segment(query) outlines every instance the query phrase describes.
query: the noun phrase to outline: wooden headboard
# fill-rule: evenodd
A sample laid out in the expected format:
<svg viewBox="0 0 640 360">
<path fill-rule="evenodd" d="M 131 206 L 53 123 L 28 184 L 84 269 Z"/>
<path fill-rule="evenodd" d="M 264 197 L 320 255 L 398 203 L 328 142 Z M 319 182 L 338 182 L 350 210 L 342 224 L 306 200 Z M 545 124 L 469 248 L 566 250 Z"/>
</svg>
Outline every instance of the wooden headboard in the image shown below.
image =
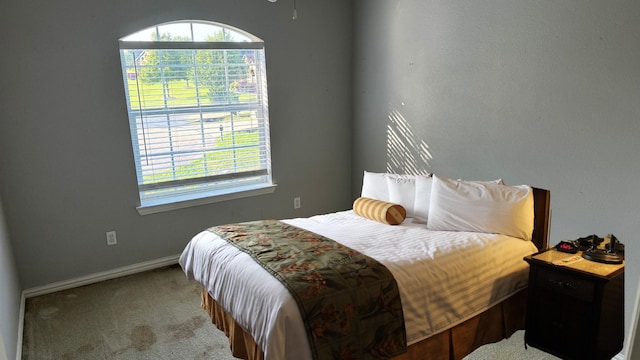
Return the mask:
<svg viewBox="0 0 640 360">
<path fill-rule="evenodd" d="M 534 203 L 534 212 L 535 216 L 534 221 L 534 228 L 532 236 L 532 240 L 538 249 L 541 250 L 548 248 L 549 244 L 548 233 L 549 235 L 550 199 L 550 191 L 533 187 Z"/>
</svg>

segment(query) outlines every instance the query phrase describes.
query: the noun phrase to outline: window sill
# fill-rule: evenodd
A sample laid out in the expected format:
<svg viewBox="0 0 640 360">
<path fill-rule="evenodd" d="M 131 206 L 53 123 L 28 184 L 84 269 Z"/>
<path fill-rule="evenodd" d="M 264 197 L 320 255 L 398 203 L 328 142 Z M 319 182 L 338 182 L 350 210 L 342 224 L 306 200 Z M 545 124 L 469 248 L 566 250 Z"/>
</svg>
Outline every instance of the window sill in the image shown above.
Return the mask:
<svg viewBox="0 0 640 360">
<path fill-rule="evenodd" d="M 220 193 L 198 194 L 196 195 L 159 200 L 148 201 L 135 208 L 140 215 L 145 215 L 174 210 L 225 201 L 272 193 L 275 191 L 277 184 L 262 185 L 232 192 Z"/>
</svg>

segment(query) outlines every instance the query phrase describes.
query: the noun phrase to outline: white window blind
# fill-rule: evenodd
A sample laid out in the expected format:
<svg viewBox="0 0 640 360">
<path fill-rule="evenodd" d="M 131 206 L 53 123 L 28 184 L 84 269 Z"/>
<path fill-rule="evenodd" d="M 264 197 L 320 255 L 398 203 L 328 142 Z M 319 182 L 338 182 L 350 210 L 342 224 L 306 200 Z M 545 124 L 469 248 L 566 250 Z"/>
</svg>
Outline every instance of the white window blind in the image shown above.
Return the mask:
<svg viewBox="0 0 640 360">
<path fill-rule="evenodd" d="M 271 185 L 271 174 L 266 73 L 263 42 L 237 30 L 222 25 L 197 22 L 178 22 L 154 26 L 121 39 L 120 52 L 141 205 L 182 200 L 196 197 L 211 196 Z"/>
</svg>

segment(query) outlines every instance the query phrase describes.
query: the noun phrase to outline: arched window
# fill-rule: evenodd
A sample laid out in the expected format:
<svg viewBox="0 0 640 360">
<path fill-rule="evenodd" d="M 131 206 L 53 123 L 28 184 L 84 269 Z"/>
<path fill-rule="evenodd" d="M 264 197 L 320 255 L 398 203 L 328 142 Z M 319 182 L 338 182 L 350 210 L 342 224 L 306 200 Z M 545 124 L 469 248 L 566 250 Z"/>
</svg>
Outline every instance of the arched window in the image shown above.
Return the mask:
<svg viewBox="0 0 640 360">
<path fill-rule="evenodd" d="M 179 21 L 152 26 L 120 39 L 119 43 L 123 75 L 141 206 L 138 211 L 145 213 L 209 202 L 259 194 L 273 191 L 271 172 L 266 73 L 263 41 L 250 34 L 223 24 L 198 21 Z"/>
</svg>

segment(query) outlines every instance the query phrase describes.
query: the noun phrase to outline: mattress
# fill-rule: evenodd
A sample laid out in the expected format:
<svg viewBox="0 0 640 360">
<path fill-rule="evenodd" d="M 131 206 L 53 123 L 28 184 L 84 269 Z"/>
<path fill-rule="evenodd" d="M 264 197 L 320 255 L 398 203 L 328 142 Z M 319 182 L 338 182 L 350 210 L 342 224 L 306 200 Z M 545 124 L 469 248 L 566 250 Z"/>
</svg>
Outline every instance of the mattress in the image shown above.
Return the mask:
<svg viewBox="0 0 640 360">
<path fill-rule="evenodd" d="M 362 218 L 351 210 L 304 218 L 288 219 L 283 222 L 323 235 L 374 258 L 386 266 L 396 279 L 401 294 L 408 346 L 456 325 L 482 312 L 526 287 L 528 276 L 528 266 L 522 258 L 537 251 L 533 242 L 503 235 L 468 232 L 434 231 L 427 230 L 424 224 L 407 219 L 400 225 L 393 226 Z M 306 332 L 296 302 L 283 285 L 247 255 L 208 231 L 203 231 L 191 239 L 179 259 L 187 277 L 200 283 L 209 293 L 254 339 L 263 351 L 266 359 L 311 359 Z"/>
</svg>

